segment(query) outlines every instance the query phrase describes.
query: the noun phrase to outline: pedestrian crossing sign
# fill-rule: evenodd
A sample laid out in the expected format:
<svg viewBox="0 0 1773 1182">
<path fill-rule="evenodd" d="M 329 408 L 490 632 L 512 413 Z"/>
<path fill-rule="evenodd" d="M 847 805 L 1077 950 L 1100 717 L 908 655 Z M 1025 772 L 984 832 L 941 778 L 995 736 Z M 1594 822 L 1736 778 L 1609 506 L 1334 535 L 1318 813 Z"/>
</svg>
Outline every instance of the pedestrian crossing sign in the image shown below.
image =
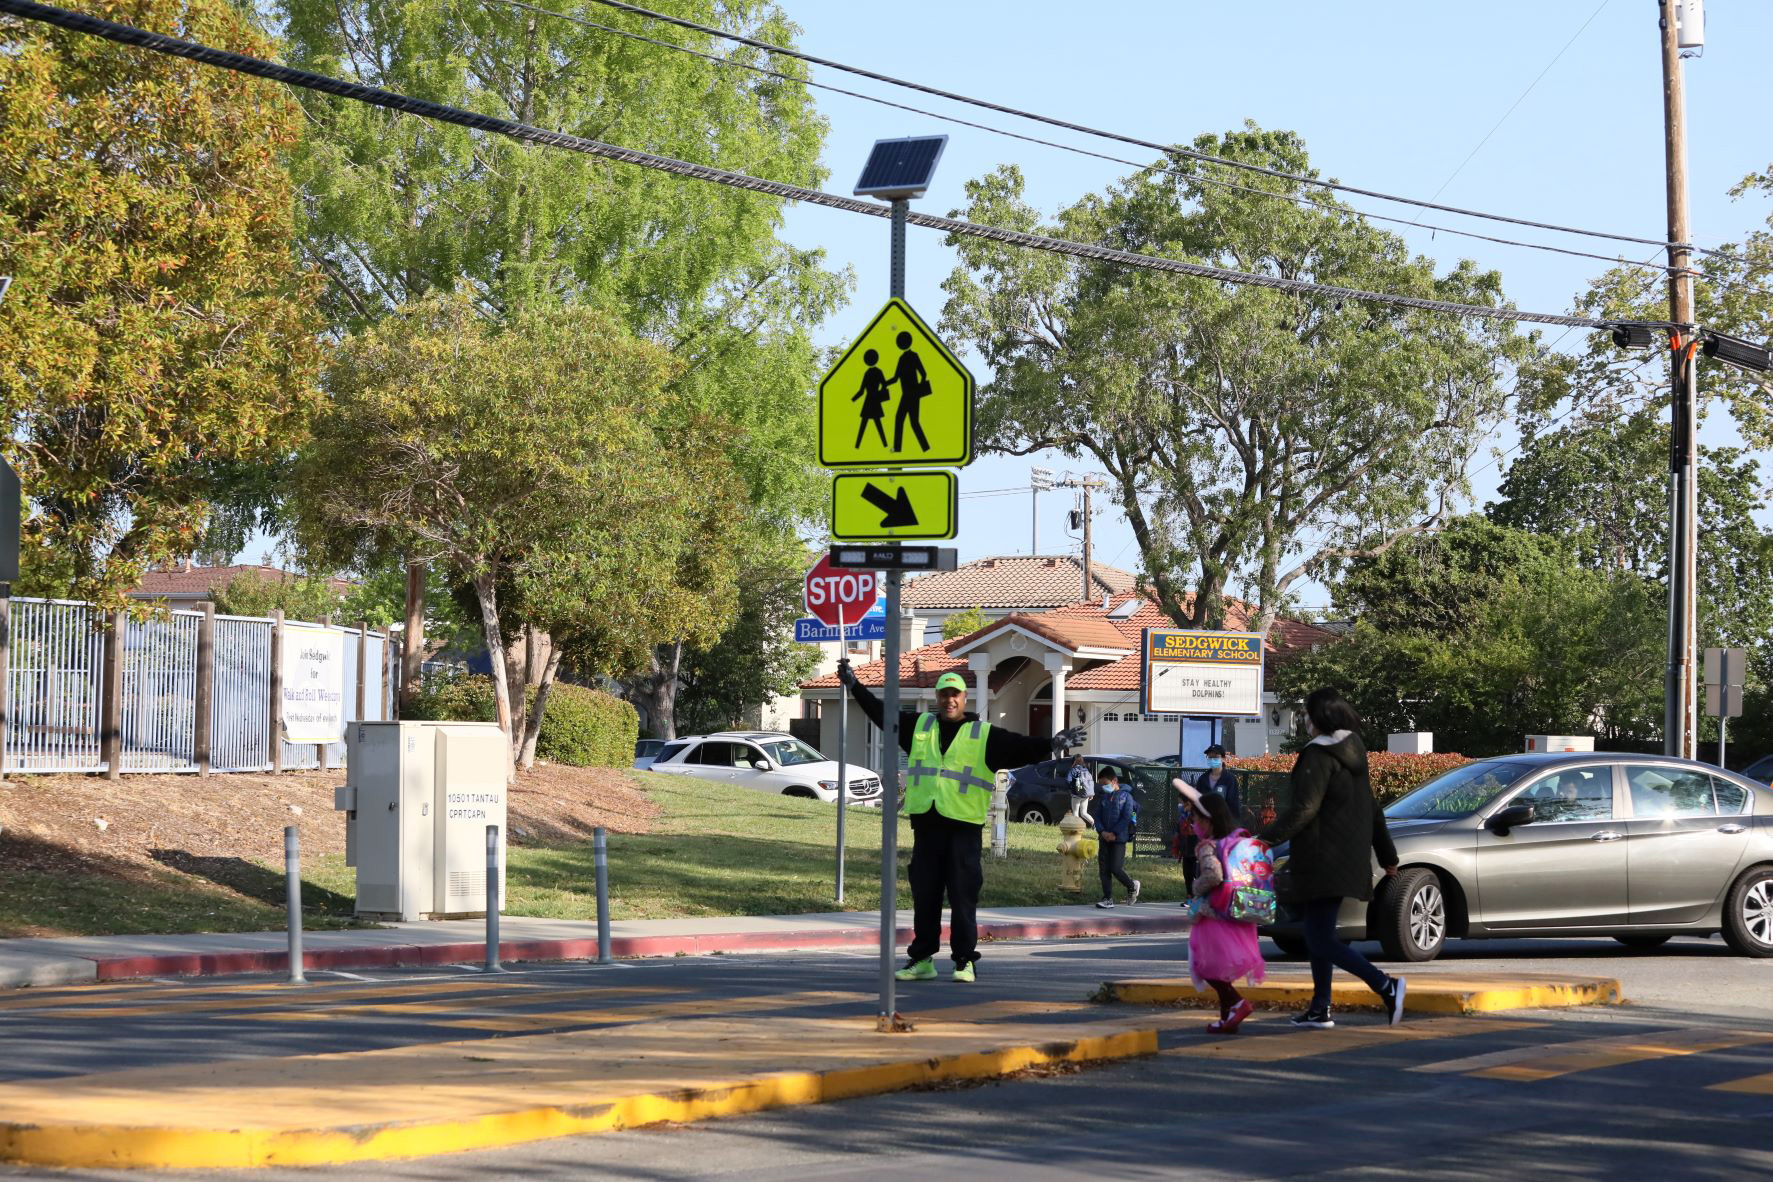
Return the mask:
<svg viewBox="0 0 1773 1182">
<path fill-rule="evenodd" d="M 819 463 L 828 468 L 865 467 L 878 469 L 960 467 L 972 462 L 973 378 L 905 301 L 891 299 L 824 377 L 819 389 Z"/>
</svg>

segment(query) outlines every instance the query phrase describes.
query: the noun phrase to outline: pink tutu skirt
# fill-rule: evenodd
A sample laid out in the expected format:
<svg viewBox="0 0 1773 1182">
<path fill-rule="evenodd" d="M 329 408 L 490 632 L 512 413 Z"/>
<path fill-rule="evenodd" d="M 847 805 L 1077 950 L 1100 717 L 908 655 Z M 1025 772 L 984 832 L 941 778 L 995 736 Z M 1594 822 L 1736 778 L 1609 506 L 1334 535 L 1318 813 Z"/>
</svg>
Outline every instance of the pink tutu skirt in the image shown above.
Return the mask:
<svg viewBox="0 0 1773 1182">
<path fill-rule="evenodd" d="M 1191 979 L 1197 988 L 1203 988 L 1208 981 L 1234 982 L 1246 978 L 1251 983 L 1261 983 L 1265 976 L 1265 964 L 1260 950 L 1257 929 L 1254 923 L 1224 919 L 1203 913 L 1194 920 L 1189 934 L 1188 955 Z"/>
</svg>

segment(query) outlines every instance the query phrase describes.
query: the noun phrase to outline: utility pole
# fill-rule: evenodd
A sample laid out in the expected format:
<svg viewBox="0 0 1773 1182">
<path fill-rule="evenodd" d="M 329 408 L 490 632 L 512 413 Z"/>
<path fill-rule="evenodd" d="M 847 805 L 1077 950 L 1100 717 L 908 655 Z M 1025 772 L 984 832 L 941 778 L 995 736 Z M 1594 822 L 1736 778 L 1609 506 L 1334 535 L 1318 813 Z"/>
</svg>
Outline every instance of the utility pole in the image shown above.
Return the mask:
<svg viewBox="0 0 1773 1182">
<path fill-rule="evenodd" d="M 1696 753 L 1697 722 L 1696 666 L 1697 624 L 1697 484 L 1696 475 L 1697 361 L 1698 343 L 1691 264 L 1683 74 L 1675 0 L 1659 0 L 1665 123 L 1670 319 L 1675 326 L 1670 339 L 1671 390 L 1669 615 L 1665 703 L 1665 753 L 1693 759 Z"/>
<path fill-rule="evenodd" d="M 1082 602 L 1090 602 L 1094 597 L 1093 581 L 1091 576 L 1092 562 L 1092 511 L 1091 496 L 1093 490 L 1107 488 L 1107 482 L 1099 478 L 1089 477 L 1076 477 L 1068 474 L 1064 480 L 1058 482 L 1057 487 L 1081 489 L 1082 501 L 1081 526 L 1082 537 L 1081 590 Z"/>
</svg>

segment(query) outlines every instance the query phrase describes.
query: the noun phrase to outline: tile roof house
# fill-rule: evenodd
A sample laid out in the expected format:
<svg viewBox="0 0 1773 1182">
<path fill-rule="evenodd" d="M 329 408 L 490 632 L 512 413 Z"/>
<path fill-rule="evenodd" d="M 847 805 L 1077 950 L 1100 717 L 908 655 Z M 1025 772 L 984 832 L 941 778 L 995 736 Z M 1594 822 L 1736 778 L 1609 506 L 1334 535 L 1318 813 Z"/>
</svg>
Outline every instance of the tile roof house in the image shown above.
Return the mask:
<svg viewBox="0 0 1773 1182">
<path fill-rule="evenodd" d="M 933 704 L 935 680 L 945 672 L 957 672 L 969 685 L 969 706 L 993 723 L 1028 733 L 1051 733 L 1071 724 L 1090 728 L 1086 751 L 1156 757 L 1217 741 L 1233 745 L 1234 735 L 1226 720 L 1140 713 L 1143 631 L 1176 626 L 1154 605 L 1129 592 L 1089 603 L 1074 602 L 1043 612 L 1012 612 L 964 637 L 911 649 L 900 657 L 900 690 L 908 710 Z M 1262 753 L 1292 733 L 1294 709 L 1265 687 L 1263 717 L 1236 727 L 1234 748 L 1241 754 Z M 1278 620 L 1269 632 L 1265 671 L 1271 683 L 1274 668 L 1293 655 L 1332 640 L 1333 633 L 1304 621 Z M 809 706 L 817 702 L 830 734 L 821 733 L 823 750 L 835 748 L 835 708 L 841 692 L 835 673 L 802 683 L 802 696 Z M 884 684 L 885 662 L 874 661 L 855 669 L 861 683 L 877 690 Z M 1226 630 L 1245 630 L 1255 610 L 1247 604 L 1229 603 Z M 852 703 L 851 737 L 871 733 Z M 856 757 L 879 753 L 856 749 Z"/>
<path fill-rule="evenodd" d="M 182 565 L 147 571 L 129 597 L 162 601 L 174 610 L 195 608 L 209 598 L 212 590 L 226 587 L 233 579 L 247 573 L 272 582 L 286 582 L 303 576 L 268 564 L 248 564 L 217 566 Z M 342 599 L 356 587 L 350 580 L 334 578 L 328 582 Z"/>
<path fill-rule="evenodd" d="M 942 624 L 949 616 L 977 608 L 989 620 L 999 619 L 1013 612 L 1040 612 L 1085 599 L 1080 558 L 1072 555 L 1043 556 L 1014 555 L 982 558 L 957 567 L 955 571 L 932 573 L 909 580 L 902 591 L 902 609 L 918 622 L 911 634 L 914 641 L 940 638 Z M 1090 600 L 1134 591 L 1136 575 L 1093 561 L 1090 567 Z"/>
</svg>

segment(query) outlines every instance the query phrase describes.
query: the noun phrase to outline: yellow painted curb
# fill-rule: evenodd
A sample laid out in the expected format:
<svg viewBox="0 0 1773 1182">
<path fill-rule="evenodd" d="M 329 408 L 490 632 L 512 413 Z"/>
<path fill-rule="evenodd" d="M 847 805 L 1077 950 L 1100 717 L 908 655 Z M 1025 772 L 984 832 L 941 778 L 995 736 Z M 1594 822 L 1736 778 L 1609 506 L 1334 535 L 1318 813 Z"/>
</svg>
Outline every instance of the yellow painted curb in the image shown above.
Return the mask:
<svg viewBox="0 0 1773 1182">
<path fill-rule="evenodd" d="M 450 1119 L 397 1121 L 323 1128 L 240 1128 L 152 1127 L 92 1124 L 0 1123 L 0 1161 L 44 1166 L 185 1169 L 323 1165 L 417 1157 L 507 1146 L 570 1135 L 607 1132 L 665 1122 L 687 1122 L 890 1092 L 960 1080 L 994 1078 L 1044 1064 L 1120 1059 L 1157 1053 L 1158 1031 L 1152 1027 L 1057 1041 L 813 1071 L 794 1071 L 594 1101 L 583 1106 L 556 1104 Z"/>
<path fill-rule="evenodd" d="M 1469 1014 L 1521 1009 L 1623 1004 L 1624 999 L 1619 981 L 1609 978 L 1519 977 L 1483 977 L 1418 974 L 1410 977 L 1405 996 L 1405 1011 L 1428 1014 Z M 1104 1000 L 1140 1004 L 1200 1006 L 1218 1005 L 1214 993 L 1195 989 L 1188 978 L 1113 981 L 1104 983 L 1101 994 Z M 1261 984 L 1238 984 L 1238 991 L 1255 1004 L 1304 1005 L 1310 1002 L 1314 988 L 1308 978 L 1271 978 Z M 1379 1010 L 1379 998 L 1359 981 L 1338 980 L 1333 984 L 1331 1003 L 1335 1008 Z"/>
</svg>

